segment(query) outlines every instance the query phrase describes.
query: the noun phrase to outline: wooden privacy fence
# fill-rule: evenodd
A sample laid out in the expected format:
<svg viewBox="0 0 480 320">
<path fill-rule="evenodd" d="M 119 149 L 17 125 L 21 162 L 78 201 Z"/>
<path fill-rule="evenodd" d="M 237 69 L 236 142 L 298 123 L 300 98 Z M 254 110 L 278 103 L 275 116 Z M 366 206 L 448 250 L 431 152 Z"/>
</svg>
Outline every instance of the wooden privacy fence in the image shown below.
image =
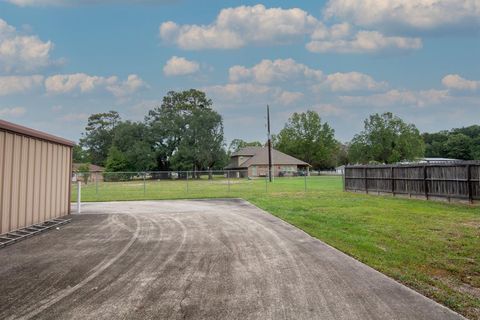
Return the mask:
<svg viewBox="0 0 480 320">
<path fill-rule="evenodd" d="M 480 199 L 480 161 L 474 162 L 459 162 L 444 164 L 422 164 L 400 165 L 357 165 L 345 167 L 344 184 L 345 191 L 349 191 L 384 194 L 403 195 L 418 197 L 428 199 L 465 200 L 471 203 Z"/>
</svg>

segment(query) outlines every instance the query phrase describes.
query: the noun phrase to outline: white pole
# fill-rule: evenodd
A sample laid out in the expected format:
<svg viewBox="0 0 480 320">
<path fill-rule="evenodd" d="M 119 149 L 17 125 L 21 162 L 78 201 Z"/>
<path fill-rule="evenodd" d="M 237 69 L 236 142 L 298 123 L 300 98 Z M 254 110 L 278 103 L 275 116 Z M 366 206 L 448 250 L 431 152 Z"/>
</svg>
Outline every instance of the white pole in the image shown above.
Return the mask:
<svg viewBox="0 0 480 320">
<path fill-rule="evenodd" d="M 81 213 L 81 181 L 78 181 L 77 184 L 77 213 Z"/>
</svg>

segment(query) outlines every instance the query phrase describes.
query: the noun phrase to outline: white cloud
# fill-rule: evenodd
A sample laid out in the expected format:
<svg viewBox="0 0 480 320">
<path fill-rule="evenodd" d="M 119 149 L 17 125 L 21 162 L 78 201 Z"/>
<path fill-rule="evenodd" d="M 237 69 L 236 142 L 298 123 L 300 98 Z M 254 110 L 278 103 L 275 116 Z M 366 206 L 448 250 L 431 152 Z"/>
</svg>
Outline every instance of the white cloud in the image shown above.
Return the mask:
<svg viewBox="0 0 480 320">
<path fill-rule="evenodd" d="M 145 81 L 135 74 L 130 74 L 126 80 L 122 82 L 118 82 L 118 80 L 113 83 L 109 83 L 107 86 L 107 90 L 111 93 L 118 98 L 125 97 L 133 94 L 139 90 L 148 87 Z"/>
<path fill-rule="evenodd" d="M 240 84 L 236 84 L 216 85 L 203 88 L 209 93 L 217 97 L 223 101 L 229 101 L 240 102 L 250 98 L 246 97 L 251 96 L 263 96 L 271 93 L 272 90 L 271 87 L 263 85 L 256 85 L 248 83 L 242 83 Z"/>
<path fill-rule="evenodd" d="M 202 89 L 208 93 L 206 94 L 213 96 L 215 101 L 218 101 L 219 104 L 227 107 L 236 106 L 243 106 L 247 104 L 251 105 L 252 101 L 255 101 L 255 105 L 260 105 L 274 102 L 284 105 L 289 105 L 294 103 L 303 97 L 303 94 L 299 92 L 293 92 L 282 89 L 278 87 L 274 87 L 260 84 L 244 83 L 229 83 L 231 84 L 209 86 Z"/>
<path fill-rule="evenodd" d="M 73 1 L 69 0 L 5 0 L 8 2 L 22 7 L 33 6 L 62 6 L 83 5 L 106 4 L 116 4 L 120 3 L 133 4 L 149 3 L 153 4 L 158 3 L 167 2 L 170 0 L 163 0 L 165 1 L 159 0 L 77 0 Z"/>
<path fill-rule="evenodd" d="M 59 111 L 63 110 L 63 106 L 61 105 L 55 105 L 51 107 L 51 111 L 55 112 L 59 112 Z"/>
<path fill-rule="evenodd" d="M 479 89 L 480 89 L 480 81 L 468 80 L 464 78 L 457 74 L 450 74 L 445 76 L 442 80 L 442 84 L 446 87 L 450 89 L 463 90 L 469 90 L 473 91 Z"/>
<path fill-rule="evenodd" d="M 353 37 L 343 38 L 327 38 L 323 40 L 316 40 L 314 39 L 306 45 L 307 50 L 317 53 L 335 52 L 338 53 L 374 53 L 379 51 L 396 50 L 414 50 L 422 48 L 422 41 L 420 38 L 416 38 L 392 36 L 386 36 L 377 31 L 358 31 Z M 345 37 L 345 34 L 340 35 Z M 319 39 L 318 35 L 315 36 Z"/>
<path fill-rule="evenodd" d="M 32 71 L 51 65 L 50 54 L 53 48 L 53 43 L 50 41 L 44 42 L 34 35 L 25 35 L 20 33 L 12 26 L 8 25 L 6 21 L 0 19 L 0 72 L 15 73 Z"/>
<path fill-rule="evenodd" d="M 252 6 L 241 6 L 234 8 L 222 9 L 214 22 L 208 25 L 179 25 L 171 21 L 163 23 L 159 29 L 160 36 L 164 41 L 171 42 L 183 49 L 191 50 L 210 49 L 230 49 L 239 48 L 251 43 L 257 44 L 274 43 L 287 43 L 301 36 L 309 34 L 315 29 L 319 21 L 305 11 L 297 8 L 288 9 L 276 8 L 266 8 L 263 4 Z"/>
<path fill-rule="evenodd" d="M 328 75 L 326 79 L 319 87 L 328 87 L 331 91 L 336 92 L 344 91 L 342 92 L 363 90 L 372 91 L 382 90 L 388 87 L 387 82 L 378 82 L 374 80 L 371 76 L 361 73 L 357 72 L 351 72 L 347 73 L 336 73 Z"/>
<path fill-rule="evenodd" d="M 414 50 L 422 48 L 422 40 L 418 38 L 387 35 L 375 30 L 358 30 L 349 23 L 345 22 L 327 26 L 307 12 L 298 8 L 287 9 L 277 8 L 266 8 L 263 4 L 254 6 L 242 6 L 221 10 L 215 21 L 208 25 L 180 25 L 172 21 L 162 23 L 159 29 L 160 38 L 167 42 L 172 43 L 183 49 L 190 50 L 213 49 L 233 49 L 243 47 L 249 44 L 282 44 L 291 43 L 306 36 L 310 37 L 311 41 L 307 43 L 306 48 L 312 52 L 322 53 L 326 52 L 349 53 L 371 53 L 389 50 Z M 244 70 L 235 70 L 239 72 Z"/>
<path fill-rule="evenodd" d="M 338 106 L 331 104 L 318 104 L 320 105 L 315 105 L 310 108 L 311 109 L 318 112 L 321 116 L 340 116 L 346 114 L 345 110 Z"/>
<path fill-rule="evenodd" d="M 146 86 L 146 84 L 138 75 L 129 75 L 127 79 L 122 82 L 115 76 L 106 77 L 96 76 L 92 76 L 82 73 L 75 74 L 63 74 L 51 76 L 45 80 L 45 86 L 47 93 L 52 94 L 83 93 L 88 93 L 100 90 L 105 90 L 117 97 L 124 97 L 132 94 L 141 88 Z"/>
<path fill-rule="evenodd" d="M 22 107 L 14 107 L 10 108 L 0 108 L 0 117 L 18 117 L 22 116 L 26 113 L 26 109 Z"/>
<path fill-rule="evenodd" d="M 359 26 L 368 27 L 378 27 L 386 29 L 404 29 L 431 30 L 437 28 L 466 27 L 473 25 L 476 29 L 480 24 L 480 2 L 477 0 L 388 0 L 384 1 L 372 0 L 330 0 L 327 5 L 325 11 L 325 16 L 329 18 L 333 17 L 351 22 Z"/>
<path fill-rule="evenodd" d="M 400 90 L 395 89 L 386 92 L 367 96 L 341 96 L 340 100 L 348 104 L 372 107 L 387 107 L 399 105 L 418 107 L 424 107 L 443 102 L 450 98 L 448 90 L 433 90 L 435 89 L 418 91 Z"/>
<path fill-rule="evenodd" d="M 325 26 L 323 23 L 319 23 L 317 27 L 311 35 L 311 39 L 315 40 L 336 39 L 341 39 L 346 37 L 350 35 L 352 28 L 349 23 L 342 23 L 333 25 L 330 27 Z"/>
<path fill-rule="evenodd" d="M 8 2 L 16 5 L 19 6 L 25 7 L 26 6 L 33 6 L 52 5 L 61 5 L 63 1 L 59 0 L 5 0 Z"/>
<path fill-rule="evenodd" d="M 243 66 L 234 66 L 229 69 L 229 79 L 233 82 L 237 82 L 247 80 L 252 80 L 258 83 L 266 84 L 274 82 L 283 82 L 295 80 L 303 80 L 320 81 L 322 78 L 322 71 L 310 68 L 303 64 L 298 63 L 292 59 L 284 59 L 270 60 L 266 59 L 251 68 L 247 68 Z"/>
<path fill-rule="evenodd" d="M 113 85 L 118 81 L 117 77 L 112 76 L 108 78 L 97 76 L 90 76 L 86 74 L 82 73 L 77 73 L 75 74 L 64 74 L 56 75 L 48 77 L 45 81 L 45 85 L 47 93 L 56 94 L 60 94 L 69 93 L 77 91 L 84 93 L 91 92 L 100 87 L 104 87 L 108 85 Z"/>
<path fill-rule="evenodd" d="M 69 113 L 71 114 L 67 114 L 59 118 L 60 121 L 67 122 L 82 122 L 88 119 L 89 115 L 90 114 L 82 113 Z"/>
<path fill-rule="evenodd" d="M 369 91 L 385 90 L 388 86 L 386 82 L 377 82 L 370 76 L 359 72 L 339 73 L 324 75 L 321 70 L 311 68 L 292 59 L 284 59 L 270 60 L 266 59 L 250 68 L 239 65 L 234 66 L 229 69 L 229 80 L 233 83 L 252 83 L 265 85 L 275 83 L 287 83 L 291 86 L 299 83 L 303 85 L 307 82 L 314 91 L 319 91 L 323 89 L 328 89 L 334 92 L 345 91 L 358 91 L 362 90 Z M 290 94 L 290 99 L 284 100 L 291 100 L 294 96 Z M 296 93 L 297 101 L 300 96 Z"/>
<path fill-rule="evenodd" d="M 304 96 L 304 94 L 300 92 L 281 91 L 277 96 L 275 102 L 284 105 L 291 105 L 301 100 Z"/>
<path fill-rule="evenodd" d="M 174 56 L 168 60 L 163 69 L 164 74 L 168 76 L 176 76 L 187 75 L 195 73 L 200 69 L 200 65 L 197 62 L 188 60 L 182 57 Z"/>
<path fill-rule="evenodd" d="M 31 76 L 0 76 L 0 96 L 3 96 L 13 94 L 24 93 L 38 87 L 42 86 L 44 77 L 40 75 L 33 75 Z"/>
</svg>

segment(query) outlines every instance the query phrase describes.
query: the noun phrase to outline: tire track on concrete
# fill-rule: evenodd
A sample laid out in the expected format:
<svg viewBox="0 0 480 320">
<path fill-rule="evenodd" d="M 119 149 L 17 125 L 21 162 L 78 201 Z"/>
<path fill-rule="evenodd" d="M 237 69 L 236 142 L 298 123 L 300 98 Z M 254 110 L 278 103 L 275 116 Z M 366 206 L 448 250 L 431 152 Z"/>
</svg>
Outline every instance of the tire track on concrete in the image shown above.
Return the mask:
<svg viewBox="0 0 480 320">
<path fill-rule="evenodd" d="M 227 223 L 221 216 L 215 215 L 202 211 L 200 215 L 196 215 L 189 218 L 195 221 L 199 228 L 199 232 L 205 240 L 206 244 L 195 268 L 189 273 L 189 277 L 185 278 L 185 284 L 182 289 L 179 312 L 184 319 L 193 318 L 192 314 L 196 309 L 200 309 L 201 314 L 197 314 L 197 318 L 211 318 L 211 310 L 202 310 L 202 306 L 212 303 L 212 308 L 216 310 L 216 318 L 221 319 L 230 319 L 233 312 L 232 308 L 227 308 L 226 305 L 231 306 L 232 301 L 238 301 L 232 292 L 238 283 L 235 278 L 236 273 L 233 269 L 236 260 L 235 251 L 232 246 L 233 237 L 228 237 L 230 231 L 227 227 L 232 225 Z M 218 292 L 225 292 L 225 297 L 221 301 L 209 299 L 208 296 L 211 291 Z M 244 265 L 241 265 L 245 273 L 247 272 Z"/>
<path fill-rule="evenodd" d="M 338 267 L 333 265 L 334 264 L 327 259 L 323 259 L 321 263 L 321 269 L 325 271 L 325 274 L 336 274 L 335 279 L 338 281 L 332 281 L 331 276 L 327 277 L 322 277 L 322 281 L 327 281 L 327 283 L 317 282 L 317 285 L 321 286 L 322 290 L 322 294 L 316 290 L 316 296 L 324 302 L 323 305 L 328 308 L 331 317 L 338 317 L 338 310 L 334 310 L 329 306 L 336 305 L 332 302 L 338 301 L 338 297 L 330 293 L 332 292 L 331 288 L 341 288 L 340 292 L 355 292 L 355 288 L 349 282 L 345 281 L 343 275 L 339 272 Z M 304 273 L 309 274 L 312 279 L 319 278 L 318 272 L 307 265 L 304 259 L 294 259 L 298 267 L 303 266 Z M 247 202 L 248 205 L 260 211 L 264 214 L 264 218 L 268 218 L 267 222 L 273 222 L 276 220 L 288 229 L 296 228 L 286 222 L 267 213 L 261 209 Z M 367 305 L 371 305 L 372 303 L 366 300 L 364 296 L 359 296 L 359 299 L 363 301 L 363 303 L 356 305 L 355 308 L 360 308 L 373 319 L 378 318 Z M 276 238 L 278 242 L 282 244 L 283 249 L 288 251 L 288 247 L 280 236 L 269 228 L 264 226 L 252 218 L 244 217 L 252 222 L 261 226 L 269 233 Z M 358 309 L 354 310 L 350 308 L 342 308 L 342 315 L 346 312 L 348 312 L 348 319 L 361 319 L 362 317 Z M 395 317 L 390 307 L 384 303 L 378 295 L 376 295 L 376 302 L 381 304 L 383 308 L 385 308 L 390 311 L 388 315 L 383 315 L 378 319 L 382 319 L 384 316 L 389 317 Z M 326 301 L 324 294 L 328 293 L 331 301 Z M 302 281 L 303 283 L 303 277 L 301 277 Z M 344 305 L 349 305 L 345 303 Z"/>
<path fill-rule="evenodd" d="M 237 256 L 242 265 L 244 270 L 246 270 L 248 274 L 254 274 L 257 281 L 253 284 L 255 287 L 259 295 L 260 305 L 263 310 L 263 315 L 266 318 L 274 318 L 271 307 L 274 306 L 280 307 L 282 313 L 285 317 L 285 309 L 283 304 L 278 299 L 275 304 L 271 303 L 265 304 L 263 300 L 273 297 L 279 298 L 281 295 L 280 283 L 275 278 L 274 274 L 278 271 L 268 263 L 265 262 L 269 260 L 264 249 L 265 244 L 269 245 L 269 240 L 260 233 L 253 230 L 240 221 L 237 214 L 227 213 L 228 217 L 223 213 L 215 218 L 223 223 L 232 225 L 236 230 L 242 230 L 243 235 L 242 236 L 244 244 L 249 244 L 252 246 L 244 246 L 246 251 L 252 251 L 256 258 L 255 261 L 255 265 L 252 265 L 251 261 L 245 261 L 245 251 L 237 251 Z M 259 269 L 255 270 L 257 266 Z"/>
<path fill-rule="evenodd" d="M 140 225 L 141 231 L 135 244 L 130 248 L 129 252 L 121 257 L 114 265 L 110 266 L 109 273 L 105 273 L 99 276 L 95 279 L 95 283 L 90 284 L 91 288 L 86 287 L 71 297 L 69 302 L 58 310 L 58 313 L 65 317 L 73 319 L 78 317 L 77 314 L 94 314 L 96 309 L 102 309 L 102 317 L 98 316 L 99 319 L 116 312 L 115 317 L 122 317 L 123 315 L 117 306 L 121 306 L 124 309 L 131 305 L 130 299 L 134 299 L 137 288 L 137 280 L 141 271 L 150 263 L 150 259 L 161 244 L 157 236 L 161 236 L 161 229 L 157 229 L 155 225 L 142 214 L 133 214 L 141 221 Z M 126 214 L 121 213 L 111 215 L 122 217 Z M 151 243 L 155 244 L 153 248 L 148 247 Z M 72 308 L 71 300 L 76 301 Z"/>
<path fill-rule="evenodd" d="M 355 292 L 356 288 L 350 283 L 344 280 L 342 275 L 337 268 L 328 260 L 322 260 L 320 269 L 326 272 L 324 274 L 336 274 L 337 281 L 333 282 L 331 276 L 325 277 L 316 270 L 307 265 L 304 258 L 295 258 L 290 252 L 290 250 L 284 239 L 280 237 L 281 232 L 265 226 L 261 223 L 263 220 L 253 219 L 241 212 L 239 216 L 258 226 L 268 233 L 276 239 L 274 243 L 278 245 L 279 250 L 283 251 L 298 268 L 292 268 L 301 282 L 304 292 L 304 298 L 307 299 L 307 304 L 318 308 L 318 303 L 313 304 L 309 302 L 305 290 L 305 275 L 309 275 L 311 279 L 322 279 L 322 281 L 315 282 L 315 286 L 319 286 L 320 290 L 313 290 L 318 300 L 323 301 L 320 305 L 325 306 L 320 311 L 324 312 L 328 310 L 331 317 L 337 317 L 340 311 L 332 308 L 331 305 L 336 306 L 334 302 L 338 302 L 339 297 L 332 294 L 332 288 L 338 288 L 343 292 Z M 364 302 L 356 306 L 355 310 L 348 308 L 342 308 L 341 314 L 349 313 L 348 319 L 354 319 L 361 318 L 360 314 L 367 315 L 372 318 L 377 318 L 371 309 L 379 306 L 374 306 L 380 304 L 383 309 L 391 310 L 387 316 L 393 317 L 394 313 L 390 308 L 377 294 L 374 305 L 362 296 L 358 298 Z M 246 205 L 262 212 L 267 220 L 264 222 L 273 223 L 278 222 L 288 229 L 295 228 L 281 219 L 276 218 L 247 202 Z M 313 283 L 309 282 L 308 286 L 312 288 Z M 361 308 L 363 312 L 362 314 L 357 308 Z M 292 245 L 296 241 L 292 238 Z M 327 301 L 325 294 L 330 298 Z M 300 245 L 295 247 L 302 248 Z"/>
<path fill-rule="evenodd" d="M 37 282 L 28 282 L 28 286 L 17 287 L 14 298 L 15 300 L 26 301 L 32 301 L 39 300 L 38 297 L 47 297 L 58 293 L 57 284 L 65 280 L 69 275 L 69 273 L 62 269 L 60 275 L 58 270 L 50 268 L 50 264 L 55 264 L 54 260 L 49 264 L 40 270 L 38 274 L 41 280 Z M 112 225 L 112 220 L 109 216 L 108 218 L 103 218 L 101 223 L 92 225 L 86 233 L 80 234 L 70 232 L 69 234 L 73 234 L 71 241 L 77 246 L 81 247 L 82 243 L 86 237 L 92 236 L 100 233 L 99 231 L 107 228 Z M 16 306 L 14 310 L 16 314 L 20 314 L 27 313 L 30 308 L 29 304 L 24 303 Z M 80 227 L 85 222 L 81 219 L 77 219 L 71 224 L 67 225 L 64 229 L 75 229 Z M 111 239 L 117 234 L 118 228 L 107 238 L 97 239 L 102 243 L 108 244 Z M 47 249 L 54 253 L 57 247 L 61 248 L 64 244 L 61 242 L 55 242 Z M 40 235 L 36 241 L 47 239 L 54 235 L 51 233 L 47 233 Z M 87 270 L 84 275 L 88 275 L 93 270 Z M 34 241 L 34 238 L 26 240 L 29 241 Z M 30 266 L 30 263 L 25 264 Z M 104 262 L 102 260 L 99 264 Z M 2 317 L 0 312 L 0 318 Z"/>
<path fill-rule="evenodd" d="M 126 271 L 122 272 L 121 277 L 106 290 L 114 290 L 114 295 L 119 297 L 118 302 L 121 298 L 124 305 L 129 306 L 123 315 L 125 316 L 133 310 L 138 310 L 141 306 L 145 296 L 156 276 L 156 269 L 164 263 L 168 263 L 170 259 L 159 264 L 156 263 L 165 256 L 160 253 L 169 253 L 169 243 L 164 239 L 169 235 L 163 232 L 164 227 L 161 222 L 163 222 L 163 218 L 166 220 L 173 220 L 168 217 L 162 215 L 162 221 L 151 217 L 147 212 L 139 217 L 143 219 L 147 220 L 152 227 L 156 226 L 154 234 L 144 241 L 147 242 L 153 240 L 155 243 L 153 247 L 148 249 L 147 254 L 141 254 L 140 258 L 135 260 L 134 265 Z M 121 286 L 121 289 L 115 291 L 114 288 L 115 287 Z M 110 294 L 109 299 L 114 298 Z"/>
<path fill-rule="evenodd" d="M 138 218 L 133 215 L 129 215 L 134 217 L 137 225 L 135 232 L 130 239 L 130 240 L 117 255 L 105 263 L 100 266 L 92 273 L 89 276 L 73 287 L 62 290 L 59 294 L 52 298 L 48 299 L 48 301 L 25 315 L 21 316 L 21 319 L 30 319 L 34 317 L 55 304 L 61 300 L 67 297 L 75 292 L 80 289 L 108 268 L 124 255 L 137 239 L 140 231 L 140 226 Z M 9 319 L 15 319 L 10 317 Z"/>
<path fill-rule="evenodd" d="M 156 277 L 155 281 L 151 282 L 149 288 L 148 292 L 145 293 L 143 297 L 143 302 L 145 303 L 154 301 L 154 295 L 158 298 L 157 293 L 154 289 L 161 288 L 167 288 L 173 284 L 173 280 L 174 281 L 179 284 L 181 280 L 188 278 L 190 274 L 182 274 L 182 279 L 178 278 L 168 281 L 164 274 L 164 272 L 169 264 L 175 260 L 179 255 L 181 251 L 187 243 L 187 239 L 189 235 L 188 230 L 186 226 L 183 221 L 171 215 L 176 213 L 174 213 L 169 213 L 166 217 L 174 222 L 181 227 L 182 231 L 181 239 L 180 243 L 173 253 L 156 268 L 154 273 Z M 183 261 L 189 261 L 190 264 L 192 264 L 192 260 L 187 259 L 188 252 L 186 252 Z M 176 265 L 176 269 L 180 269 L 186 265 L 180 263 Z M 154 304 L 150 303 L 151 304 L 147 306 L 150 310 Z M 163 274 L 163 278 L 159 277 Z"/>
<path fill-rule="evenodd" d="M 108 273 L 103 273 L 86 286 L 72 295 L 61 305 L 56 305 L 52 311 L 56 318 L 83 319 L 82 314 L 96 315 L 96 319 L 106 319 L 127 317 L 132 310 L 137 311 L 137 307 L 143 303 L 143 298 L 151 285 L 146 288 L 143 284 L 142 276 L 146 274 L 151 274 L 155 280 L 161 275 L 155 269 L 169 263 L 174 257 L 157 264 L 159 260 L 165 258 L 165 254 L 169 254 L 175 250 L 175 254 L 180 250 L 180 246 L 185 243 L 185 239 L 179 244 L 172 240 L 168 242 L 162 241 L 162 222 L 159 217 L 152 217 L 147 214 L 139 214 L 133 213 L 140 221 L 141 232 L 133 246 L 119 259 L 111 266 Z M 161 215 L 165 218 L 182 228 L 182 232 L 176 232 L 170 230 L 171 234 L 185 237 L 186 229 L 174 219 Z M 115 217 L 125 216 L 120 209 L 117 214 L 110 214 Z M 48 315 L 42 315 L 42 318 L 49 319 Z"/>
<path fill-rule="evenodd" d="M 300 272 L 300 266 L 297 259 L 292 255 L 288 247 L 282 239 L 274 232 L 255 220 L 236 212 L 235 208 L 227 208 L 233 213 L 228 213 L 236 219 L 238 228 L 244 229 L 244 232 L 251 234 L 253 238 L 260 239 L 273 250 L 276 251 L 275 246 L 279 252 L 283 252 L 289 261 L 290 260 L 288 269 L 293 271 L 297 280 L 301 284 L 301 288 L 296 288 L 297 294 L 293 295 L 302 301 L 304 306 L 308 306 L 309 302 L 307 298 L 307 294 L 305 288 L 306 284 L 305 283 L 304 278 Z M 276 285 L 278 293 L 277 296 L 280 297 L 282 291 L 279 287 L 279 282 L 272 276 L 272 283 Z M 260 230 L 253 230 L 250 228 L 245 228 L 244 225 L 256 225 Z M 272 275 L 280 271 L 277 269 L 270 268 L 269 274 Z M 259 250 L 263 256 L 264 260 L 268 260 L 268 257 L 264 255 L 264 250 Z M 288 318 L 285 309 L 283 309 L 283 313 L 284 318 Z M 274 238 L 276 241 L 270 241 L 273 240 L 267 236 L 267 234 Z M 238 220 L 248 221 L 248 223 L 243 222 Z M 283 308 L 284 308 L 283 304 L 279 303 Z M 283 285 L 288 285 L 288 283 L 284 283 Z M 257 246 L 258 251 L 259 246 Z"/>
<path fill-rule="evenodd" d="M 369 318 L 374 319 L 395 318 L 396 315 L 393 309 L 377 294 L 370 290 L 369 299 L 362 295 L 357 298 L 363 302 L 355 305 L 355 311 L 348 307 L 349 319 L 361 319 L 368 314 Z M 331 291 L 331 287 L 338 287 L 340 292 L 354 292 L 358 290 L 352 283 L 345 281 L 343 274 L 340 272 L 338 262 L 331 261 L 328 259 L 323 259 L 321 262 L 321 269 L 325 271 L 328 275 L 335 274 L 337 282 L 333 282 L 330 275 L 327 279 L 323 276 L 323 280 L 327 280 L 331 285 L 326 286 L 322 283 L 318 284 L 326 289 L 321 290 L 325 293 Z M 267 223 L 276 220 L 288 229 L 297 228 L 282 220 L 247 202 L 246 203 L 250 206 L 260 211 L 268 218 Z M 297 259 L 304 268 L 305 272 L 309 274 L 313 278 L 318 278 L 318 272 L 312 272 L 312 268 L 309 268 L 306 264 L 305 259 Z M 277 235 L 273 234 L 270 228 L 263 227 L 278 239 L 278 241 L 284 244 L 284 241 Z M 379 309 L 383 310 L 383 314 L 379 315 L 378 312 L 374 312 L 374 309 Z M 339 300 L 334 295 L 330 295 L 332 301 Z M 334 312 L 333 311 L 332 316 L 338 316 L 338 311 Z M 312 237 L 301 230 L 296 230 L 310 237 Z M 332 302 L 325 301 L 325 305 L 329 306 Z M 254 219 L 246 218 L 253 222 L 259 224 Z M 347 310 L 342 307 L 342 315 Z M 371 301 L 373 294 L 375 297 L 375 301 Z M 358 308 L 362 308 L 363 312 L 359 312 Z M 367 283 L 371 284 L 371 282 L 367 278 Z M 315 259 L 319 258 L 310 256 Z M 346 302 L 344 305 L 348 305 Z"/>
</svg>

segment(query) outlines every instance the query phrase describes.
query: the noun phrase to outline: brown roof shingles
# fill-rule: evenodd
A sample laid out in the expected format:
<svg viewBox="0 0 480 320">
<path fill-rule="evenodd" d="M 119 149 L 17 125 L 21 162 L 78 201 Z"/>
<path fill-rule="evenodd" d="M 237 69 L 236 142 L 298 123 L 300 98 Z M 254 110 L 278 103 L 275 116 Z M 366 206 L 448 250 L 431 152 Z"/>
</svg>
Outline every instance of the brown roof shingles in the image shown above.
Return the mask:
<svg viewBox="0 0 480 320">
<path fill-rule="evenodd" d="M 251 146 L 253 147 L 248 147 L 242 148 L 239 150 L 231 154 L 232 157 L 239 156 L 253 156 L 259 152 L 260 150 L 264 148 L 265 147 Z"/>
<path fill-rule="evenodd" d="M 103 167 L 92 164 L 89 164 L 89 171 L 92 172 L 102 172 L 106 170 Z M 73 163 L 72 168 L 74 172 L 75 172 L 79 170 L 80 166 L 85 165 L 81 163 Z"/>
<path fill-rule="evenodd" d="M 247 168 L 253 165 L 268 165 L 268 148 L 264 147 L 247 147 L 249 148 L 244 148 L 233 154 L 232 153 L 232 157 L 240 155 L 245 156 L 251 155 L 252 157 L 248 159 L 236 168 Z M 286 154 L 272 148 L 272 161 L 273 165 L 294 165 L 309 166 L 309 164 L 303 161 Z M 228 169 L 232 169 L 234 168 L 230 165 L 225 168 Z M 256 153 L 251 154 L 254 150 Z"/>
</svg>

